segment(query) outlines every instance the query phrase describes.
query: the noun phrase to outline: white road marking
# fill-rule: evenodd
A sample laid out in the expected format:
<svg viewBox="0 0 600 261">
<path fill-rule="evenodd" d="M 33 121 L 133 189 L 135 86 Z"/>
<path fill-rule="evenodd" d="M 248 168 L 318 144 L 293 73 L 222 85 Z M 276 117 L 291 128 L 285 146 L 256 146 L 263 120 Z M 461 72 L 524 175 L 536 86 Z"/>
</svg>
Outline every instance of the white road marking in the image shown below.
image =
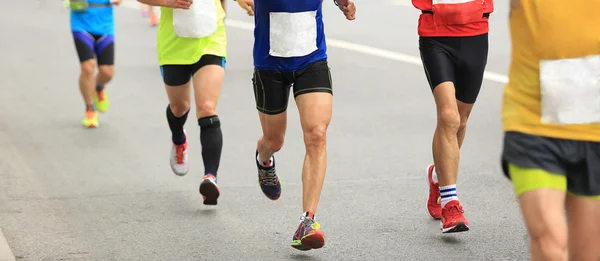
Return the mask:
<svg viewBox="0 0 600 261">
<path fill-rule="evenodd" d="M 14 261 L 16 260 L 14 255 L 10 248 L 6 239 L 3 233 L 1 227 L 0 230 L 0 261 Z"/>
<path fill-rule="evenodd" d="M 366 45 L 359 44 L 342 40 L 334 39 L 327 36 L 327 42 L 328 46 L 356 52 L 377 57 L 417 65 L 421 67 L 422 63 L 419 57 L 406 54 L 383 49 Z M 233 28 L 248 30 L 253 30 L 255 24 L 228 18 L 226 21 L 226 25 Z M 486 71 L 484 74 L 484 79 L 498 83 L 505 84 L 508 82 L 508 76 L 498 73 Z M 124 1 L 121 6 L 128 8 L 138 9 L 141 7 L 138 1 Z M 405 2 L 411 5 L 408 0 L 394 0 L 398 3 L 403 3 Z"/>
</svg>

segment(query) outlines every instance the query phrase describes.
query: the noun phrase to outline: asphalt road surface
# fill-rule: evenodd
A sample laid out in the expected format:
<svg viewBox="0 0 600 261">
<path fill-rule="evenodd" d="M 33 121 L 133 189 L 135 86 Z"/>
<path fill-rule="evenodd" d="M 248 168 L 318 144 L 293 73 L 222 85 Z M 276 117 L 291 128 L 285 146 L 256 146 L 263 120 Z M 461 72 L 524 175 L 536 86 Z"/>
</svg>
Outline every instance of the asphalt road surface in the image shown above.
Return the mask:
<svg viewBox="0 0 600 261">
<path fill-rule="evenodd" d="M 469 232 L 442 236 L 438 221 L 431 221 L 426 212 L 425 203 L 428 192 L 425 169 L 431 162 L 431 140 L 436 120 L 434 103 L 422 69 L 418 64 L 416 25 L 419 12 L 411 7 L 409 0 L 357 0 L 357 21 L 347 22 L 330 0 L 324 3 L 326 30 L 331 43 L 329 52 L 335 91 L 334 114 L 328 137 L 329 163 L 326 181 L 317 215 L 327 238 L 327 245 L 321 250 L 300 252 L 289 246 L 301 212 L 301 166 L 304 152 L 297 110 L 291 101 L 286 145 L 277 156 L 283 187 L 283 197 L 274 203 L 263 196 L 258 186 L 253 156 L 260 127 L 254 104 L 251 84 L 252 62 L 252 41 L 251 20 L 233 2 L 229 3 L 229 53 L 226 78 L 219 106 L 225 142 L 219 178 L 222 194 L 217 207 L 204 207 L 198 188 L 202 170 L 198 128 L 194 120 L 188 120 L 191 172 L 185 177 L 176 177 L 169 168 L 170 134 L 164 113 L 167 100 L 160 76 L 155 51 L 155 28 L 150 28 L 133 1 L 117 9 L 116 77 L 108 87 L 111 103 L 110 111 L 100 116 L 100 127 L 91 131 L 80 127 L 83 108 L 77 85 L 78 63 L 69 29 L 69 14 L 58 1 L 21 0 L 4 2 L 0 11 L 0 59 L 0 226 L 17 260 L 402 260 L 525 260 L 528 256 L 526 233 L 509 181 L 502 176 L 498 161 L 501 148 L 500 102 L 510 52 L 507 26 L 508 4 L 498 2 L 491 24 L 488 76 L 472 116 L 462 152 L 458 191 L 471 227 Z"/>
</svg>

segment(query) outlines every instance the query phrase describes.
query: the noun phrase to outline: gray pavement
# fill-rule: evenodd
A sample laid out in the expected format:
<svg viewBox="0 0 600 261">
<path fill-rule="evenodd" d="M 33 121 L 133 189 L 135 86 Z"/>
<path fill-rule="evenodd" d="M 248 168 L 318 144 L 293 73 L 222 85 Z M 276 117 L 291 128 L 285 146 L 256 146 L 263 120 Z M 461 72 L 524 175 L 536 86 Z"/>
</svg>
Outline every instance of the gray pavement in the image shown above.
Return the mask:
<svg viewBox="0 0 600 261">
<path fill-rule="evenodd" d="M 202 168 L 199 142 L 194 138 L 190 144 L 191 172 L 184 178 L 172 174 L 168 164 L 170 136 L 164 113 L 167 99 L 162 86 L 155 53 L 155 29 L 149 28 L 137 9 L 117 9 L 117 75 L 108 88 L 112 104 L 109 112 L 100 116 L 100 129 L 86 130 L 79 127 L 83 109 L 77 86 L 78 63 L 69 31 L 68 12 L 56 1 L 6 1 L 0 11 L 1 84 L 0 103 L 0 225 L 17 260 L 438 260 L 525 260 L 528 255 L 525 229 L 509 182 L 502 175 L 498 164 L 501 147 L 500 102 L 503 84 L 486 81 L 472 117 L 462 154 L 458 191 L 472 229 L 465 234 L 441 235 L 438 222 L 429 219 L 425 209 L 427 190 L 424 170 L 431 161 L 430 143 L 435 123 L 434 104 L 421 67 L 406 63 L 332 47 L 329 53 L 335 87 L 334 116 L 329 132 L 329 169 L 317 215 L 328 240 L 325 249 L 303 252 L 292 249 L 289 244 L 301 211 L 301 169 L 303 146 L 296 108 L 291 105 L 286 145 L 277 157 L 284 190 L 281 200 L 273 202 L 264 197 L 257 186 L 253 155 L 260 128 L 254 105 L 251 85 L 252 59 L 252 31 L 229 27 L 229 55 L 226 79 L 219 106 L 225 141 L 219 179 L 222 195 L 216 208 L 202 205 L 198 189 Z M 355 22 L 346 22 L 329 0 L 324 3 L 328 37 L 417 56 L 416 9 L 385 0 L 377 1 L 357 1 L 359 11 Z M 504 74 L 508 65 L 509 43 L 506 26 L 507 8 L 498 3 L 497 14 L 493 16 L 489 70 Z M 229 19 L 252 21 L 231 2 Z M 198 137 L 199 131 L 194 120 L 189 120 L 187 126 L 189 137 Z"/>
</svg>

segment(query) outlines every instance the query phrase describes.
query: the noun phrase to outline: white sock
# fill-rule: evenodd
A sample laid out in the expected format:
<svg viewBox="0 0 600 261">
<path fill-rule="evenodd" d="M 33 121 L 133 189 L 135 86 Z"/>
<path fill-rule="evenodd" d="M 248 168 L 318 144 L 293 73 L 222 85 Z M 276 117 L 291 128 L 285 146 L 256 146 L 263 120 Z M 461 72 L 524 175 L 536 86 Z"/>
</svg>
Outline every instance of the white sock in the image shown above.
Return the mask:
<svg viewBox="0 0 600 261">
<path fill-rule="evenodd" d="M 300 220 L 300 222 L 303 222 L 305 218 L 306 218 L 309 213 L 310 212 L 304 212 L 301 217 Z M 313 222 L 316 218 L 316 217 L 313 213 L 312 218 Z"/>
<path fill-rule="evenodd" d="M 440 189 L 442 208 L 445 207 L 446 204 L 454 200 L 458 200 L 456 189 L 456 184 L 454 184 L 452 185 L 445 186 L 438 188 Z"/>
<path fill-rule="evenodd" d="M 269 166 L 266 166 L 262 160 L 261 162 L 259 155 L 257 155 L 257 160 L 260 165 L 264 167 L 269 167 L 272 165 L 270 164 L 273 160 L 273 159 L 272 155 L 268 162 L 269 164 Z"/>
<path fill-rule="evenodd" d="M 432 179 L 434 182 L 435 183 L 439 183 L 438 178 L 436 171 L 435 165 L 433 168 L 432 175 Z"/>
</svg>

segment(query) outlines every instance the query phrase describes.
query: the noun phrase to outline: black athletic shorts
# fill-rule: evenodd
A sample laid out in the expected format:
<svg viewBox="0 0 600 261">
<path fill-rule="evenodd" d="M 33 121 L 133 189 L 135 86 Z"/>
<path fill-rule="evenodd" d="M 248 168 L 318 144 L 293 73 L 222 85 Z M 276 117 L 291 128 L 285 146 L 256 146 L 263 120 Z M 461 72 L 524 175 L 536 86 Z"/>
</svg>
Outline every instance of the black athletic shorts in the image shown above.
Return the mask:
<svg viewBox="0 0 600 261">
<path fill-rule="evenodd" d="M 114 35 L 93 35 L 86 32 L 73 32 L 73 35 L 76 49 L 80 62 L 84 62 L 88 60 L 96 58 L 98 65 L 114 65 Z"/>
<path fill-rule="evenodd" d="M 473 104 L 476 100 L 482 84 L 484 72 L 487 64 L 488 50 L 488 33 L 476 36 L 464 37 L 419 37 L 419 47 L 421 56 L 427 79 L 430 85 L 432 92 L 435 87 L 444 82 L 453 82 L 456 90 L 456 99 L 464 103 Z"/>
<path fill-rule="evenodd" d="M 580 196 L 592 196 L 596 197 L 600 196 L 600 142 L 593 142 L 552 138 L 511 131 L 505 133 L 503 150 L 501 160 L 503 171 L 506 176 L 510 179 L 512 175 L 523 175 L 523 173 L 509 173 L 509 164 L 513 164 L 521 168 L 542 170 L 549 174 L 563 177 L 568 191 Z M 539 188 L 552 183 L 557 183 L 556 179 L 547 182 L 546 177 L 542 176 L 535 177 L 523 178 L 529 184 L 518 184 L 524 185 L 530 189 Z"/>
<path fill-rule="evenodd" d="M 165 85 L 170 86 L 180 86 L 188 83 L 195 73 L 201 68 L 208 65 L 217 65 L 225 68 L 226 63 L 226 59 L 224 57 L 212 55 L 203 55 L 199 61 L 193 64 L 187 65 L 164 65 L 160 66 L 161 74 Z"/>
<path fill-rule="evenodd" d="M 254 69 L 253 82 L 256 107 L 262 113 L 273 115 L 286 111 L 288 103 L 290 89 L 293 85 L 294 98 L 303 94 L 317 92 L 323 92 L 333 94 L 330 69 L 326 60 L 321 60 L 312 63 L 302 69 L 292 72 L 283 72 L 276 70 L 270 70 Z"/>
</svg>

